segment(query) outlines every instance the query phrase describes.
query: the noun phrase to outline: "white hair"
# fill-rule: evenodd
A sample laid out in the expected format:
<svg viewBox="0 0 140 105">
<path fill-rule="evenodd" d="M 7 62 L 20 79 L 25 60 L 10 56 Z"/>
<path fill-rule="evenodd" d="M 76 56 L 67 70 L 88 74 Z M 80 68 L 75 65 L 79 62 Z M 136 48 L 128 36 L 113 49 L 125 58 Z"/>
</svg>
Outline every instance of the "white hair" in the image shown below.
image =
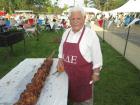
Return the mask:
<svg viewBox="0 0 140 105">
<path fill-rule="evenodd" d="M 70 8 L 68 15 L 70 17 L 72 12 L 77 12 L 77 11 L 81 12 L 82 16 L 84 17 L 85 16 L 85 12 L 83 8 L 78 6 L 77 6 Z"/>
</svg>

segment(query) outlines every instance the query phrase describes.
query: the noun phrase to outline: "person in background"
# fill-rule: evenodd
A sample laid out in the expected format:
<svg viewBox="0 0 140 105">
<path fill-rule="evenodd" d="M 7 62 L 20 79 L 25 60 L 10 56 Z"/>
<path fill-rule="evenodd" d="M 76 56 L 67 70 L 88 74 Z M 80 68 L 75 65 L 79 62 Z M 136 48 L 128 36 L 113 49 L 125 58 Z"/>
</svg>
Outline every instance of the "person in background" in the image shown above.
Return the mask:
<svg viewBox="0 0 140 105">
<path fill-rule="evenodd" d="M 4 29 L 5 25 L 5 19 L 4 18 L 0 18 L 0 32 L 5 32 L 5 27 Z"/>
<path fill-rule="evenodd" d="M 65 19 L 62 19 L 61 24 L 62 24 L 62 28 L 66 29 L 67 27 Z"/>
<path fill-rule="evenodd" d="M 110 28 L 114 20 L 113 15 L 110 15 L 109 19 L 108 17 L 108 22 L 107 29 L 111 29 Z"/>
<path fill-rule="evenodd" d="M 46 15 L 45 24 L 45 28 L 46 30 L 50 30 L 51 28 L 49 20 L 49 19 Z"/>
<path fill-rule="evenodd" d="M 68 97 L 71 102 L 72 100 L 73 105 L 93 105 L 93 86 L 92 84 L 99 80 L 100 71 L 102 66 L 102 55 L 99 40 L 95 32 L 89 28 L 85 26 L 85 13 L 82 7 L 74 7 L 70 9 L 69 13 L 69 17 L 71 28 L 67 29 L 63 34 L 61 42 L 59 48 L 59 52 L 58 56 L 59 60 L 58 59 L 57 69 L 59 69 L 62 67 L 64 67 L 64 69 L 68 76 L 69 86 Z"/>
<path fill-rule="evenodd" d="M 6 17 L 5 23 L 5 27 L 4 27 L 7 32 L 11 27 L 11 24 L 9 19 L 7 18 Z"/>
<path fill-rule="evenodd" d="M 103 17 L 105 16 L 101 15 L 100 19 L 98 19 L 98 25 L 101 27 L 103 27 Z"/>
<path fill-rule="evenodd" d="M 16 26 L 17 23 L 15 19 L 13 18 L 15 17 L 11 17 L 10 20 L 11 26 Z"/>
</svg>

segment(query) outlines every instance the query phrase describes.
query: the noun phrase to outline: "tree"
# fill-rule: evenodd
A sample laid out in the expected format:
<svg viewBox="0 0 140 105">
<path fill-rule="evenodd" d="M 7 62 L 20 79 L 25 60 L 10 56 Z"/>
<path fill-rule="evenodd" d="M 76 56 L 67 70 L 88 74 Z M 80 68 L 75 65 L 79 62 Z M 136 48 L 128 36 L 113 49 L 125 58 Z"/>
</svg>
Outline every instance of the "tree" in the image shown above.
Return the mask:
<svg viewBox="0 0 140 105">
<path fill-rule="evenodd" d="M 93 2 L 95 6 L 95 8 L 100 9 L 100 1 L 98 0 L 94 0 Z"/>
<path fill-rule="evenodd" d="M 58 7 L 58 0 L 56 0 L 55 5 L 52 4 L 51 0 L 0 0 L 1 5 L 0 6 L 0 10 L 4 10 L 9 13 L 13 13 L 15 9 L 16 10 L 21 9 L 26 9 L 24 10 L 28 9 L 32 10 L 38 13 L 42 12 L 46 12 L 53 13 L 53 12 L 58 13 L 62 13 L 63 9 L 63 8 Z"/>
<path fill-rule="evenodd" d="M 68 9 L 68 5 L 64 4 L 63 10 L 67 10 Z"/>
<path fill-rule="evenodd" d="M 110 10 L 115 9 L 121 6 L 129 0 L 94 0 L 94 2 L 92 3 L 94 3 L 96 8 L 100 10 L 106 11 Z"/>
<path fill-rule="evenodd" d="M 84 0 L 84 4 L 86 8 L 88 5 L 88 0 Z"/>
</svg>

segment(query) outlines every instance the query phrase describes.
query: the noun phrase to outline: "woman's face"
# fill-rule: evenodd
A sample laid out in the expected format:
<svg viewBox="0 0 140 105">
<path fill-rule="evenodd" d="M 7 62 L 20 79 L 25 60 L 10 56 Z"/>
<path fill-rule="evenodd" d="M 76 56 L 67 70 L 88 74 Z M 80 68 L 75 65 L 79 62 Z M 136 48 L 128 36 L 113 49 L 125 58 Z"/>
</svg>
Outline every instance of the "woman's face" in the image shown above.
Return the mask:
<svg viewBox="0 0 140 105">
<path fill-rule="evenodd" d="M 72 27 L 73 32 L 77 32 L 83 27 L 85 22 L 85 18 L 80 11 L 74 11 L 76 12 L 72 12 L 70 17 L 69 18 L 71 27 Z"/>
</svg>

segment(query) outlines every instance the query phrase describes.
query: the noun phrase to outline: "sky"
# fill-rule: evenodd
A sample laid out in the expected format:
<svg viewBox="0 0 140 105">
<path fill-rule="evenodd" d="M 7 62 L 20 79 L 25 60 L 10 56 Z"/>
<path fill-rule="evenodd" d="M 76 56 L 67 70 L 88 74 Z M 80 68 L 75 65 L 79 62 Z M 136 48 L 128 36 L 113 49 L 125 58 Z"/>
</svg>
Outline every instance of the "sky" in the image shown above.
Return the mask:
<svg viewBox="0 0 140 105">
<path fill-rule="evenodd" d="M 57 0 L 59 1 L 58 4 L 60 7 L 63 7 L 65 3 L 66 4 L 69 6 L 73 6 L 74 4 L 74 0 Z M 84 2 L 84 0 L 75 0 L 75 5 L 83 6 Z M 52 0 L 54 1 L 56 0 Z"/>
</svg>

